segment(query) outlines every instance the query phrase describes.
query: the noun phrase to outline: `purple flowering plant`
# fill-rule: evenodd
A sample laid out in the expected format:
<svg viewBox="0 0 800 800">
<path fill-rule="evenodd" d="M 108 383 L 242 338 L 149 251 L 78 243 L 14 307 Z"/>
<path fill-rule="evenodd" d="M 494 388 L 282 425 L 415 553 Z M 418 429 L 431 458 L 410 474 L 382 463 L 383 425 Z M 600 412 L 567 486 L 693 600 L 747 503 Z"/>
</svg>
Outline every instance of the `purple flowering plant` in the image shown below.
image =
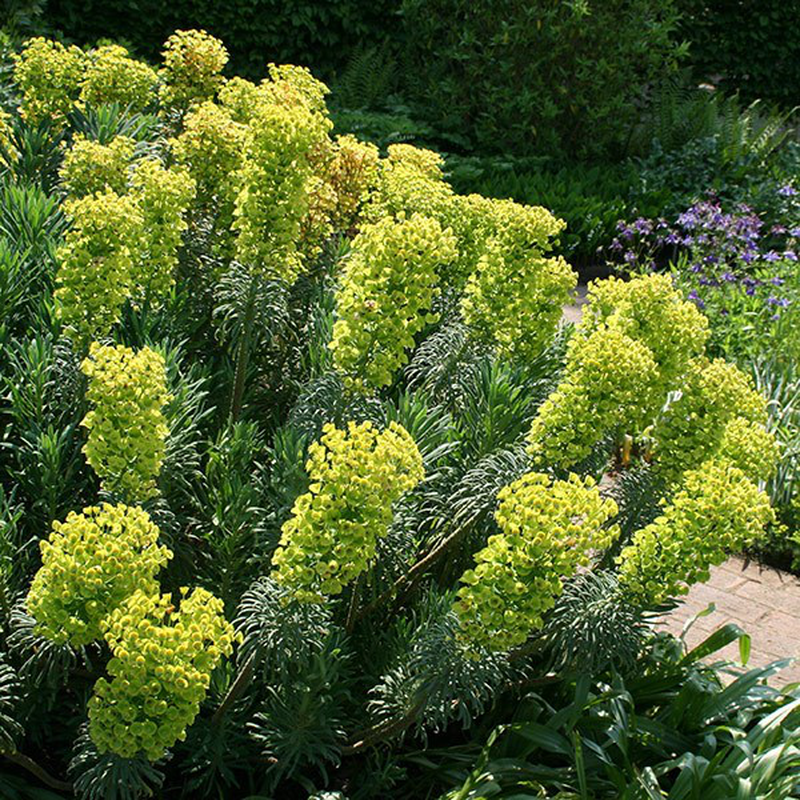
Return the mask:
<svg viewBox="0 0 800 800">
<path fill-rule="evenodd" d="M 800 216 L 788 203 L 786 221 L 769 227 L 749 206 L 740 204 L 727 211 L 715 197 L 708 197 L 686 209 L 671 223 L 664 219 L 641 218 L 618 224 L 617 235 L 610 248 L 612 265 L 622 274 L 641 274 L 656 270 L 672 270 L 677 285 L 709 318 L 712 328 L 711 349 L 730 358 L 766 352 L 777 345 L 800 354 Z M 795 200 L 798 192 L 789 184 L 778 189 L 784 199 Z"/>
</svg>

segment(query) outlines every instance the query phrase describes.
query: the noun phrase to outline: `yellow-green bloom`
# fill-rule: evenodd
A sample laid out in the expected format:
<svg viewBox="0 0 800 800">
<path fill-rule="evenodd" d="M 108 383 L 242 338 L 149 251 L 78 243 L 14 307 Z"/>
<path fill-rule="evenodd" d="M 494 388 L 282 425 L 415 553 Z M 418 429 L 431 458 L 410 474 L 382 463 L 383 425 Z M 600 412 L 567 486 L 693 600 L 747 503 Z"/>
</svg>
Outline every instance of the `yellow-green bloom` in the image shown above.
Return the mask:
<svg viewBox="0 0 800 800">
<path fill-rule="evenodd" d="M 167 748 L 186 737 L 186 730 L 195 719 L 209 686 L 211 674 L 223 657 L 231 654 L 234 637 L 233 626 L 224 619 L 222 602 L 205 589 L 197 588 L 175 608 L 169 595 L 159 595 L 157 591 L 136 591 L 106 618 L 104 635 L 113 655 L 106 668 L 111 679 L 99 678 L 88 706 L 90 736 L 101 753 L 112 752 L 128 759 L 143 755 L 153 762 L 161 758 Z"/>
<path fill-rule="evenodd" d="M 119 195 L 110 189 L 65 203 L 65 212 L 71 221 L 72 225 L 57 253 L 59 265 L 56 277 L 56 296 L 58 312 L 68 335 L 80 343 L 105 336 L 119 319 L 122 306 L 131 295 L 134 284 L 134 256 L 143 233 L 143 216 L 134 198 Z"/>
<path fill-rule="evenodd" d="M 163 297 L 175 283 L 173 273 L 178 261 L 177 252 L 182 240 L 182 236 L 188 225 L 185 218 L 195 194 L 196 184 L 183 167 L 164 168 L 157 159 L 146 159 L 139 162 L 133 169 L 131 194 L 136 201 L 142 217 L 143 229 L 136 251 L 134 292 L 137 297 L 149 297 L 151 302 Z"/>
<path fill-rule="evenodd" d="M 502 489 L 498 495 L 499 505 L 495 517 L 502 532 L 489 537 L 486 547 L 475 554 L 475 567 L 462 574 L 455 610 L 460 620 L 462 637 L 475 646 L 502 651 L 521 644 L 543 624 L 543 614 L 553 606 L 562 589 L 564 579 L 572 576 L 578 567 L 588 565 L 593 552 L 607 548 L 619 533 L 617 527 L 606 524 L 619 511 L 614 500 L 602 498 L 592 478 L 571 474 L 567 480 L 552 481 L 547 475 L 531 472 Z"/>
<path fill-rule="evenodd" d="M 659 604 L 668 598 L 687 593 L 692 583 L 708 580 L 710 567 L 722 563 L 730 553 L 752 544 L 763 534 L 765 527 L 775 519 L 768 497 L 743 471 L 724 458 L 715 458 L 686 473 L 681 487 L 666 505 L 662 514 L 654 522 L 635 533 L 629 545 L 623 549 L 618 559 L 620 581 L 638 601 L 650 604 Z"/>
<path fill-rule="evenodd" d="M 346 383 L 359 391 L 366 391 L 389 384 L 398 368 L 408 361 L 407 351 L 414 347 L 416 334 L 437 318 L 430 312 L 434 298 L 438 293 L 438 269 L 456 258 L 455 239 L 450 231 L 444 231 L 435 220 L 416 214 L 407 219 L 387 217 L 364 228 L 354 240 L 336 298 L 336 320 L 330 345 L 336 367 L 345 377 Z"/>
<path fill-rule="evenodd" d="M 358 425 L 351 421 L 345 431 L 326 424 L 320 441 L 310 446 L 306 467 L 310 481 L 309 491 L 295 500 L 290 519 L 283 525 L 280 543 L 273 557 L 274 579 L 292 590 L 299 601 L 320 601 L 326 596 L 339 594 L 342 589 L 366 569 L 374 557 L 378 539 L 385 535 L 392 518 L 392 504 L 424 478 L 422 458 L 414 441 L 403 427 L 394 422 L 381 433 L 369 421 Z"/>
<path fill-rule="evenodd" d="M 666 400 L 669 391 L 681 388 L 690 374 L 694 358 L 702 353 L 708 334 L 708 321 L 675 290 L 668 276 L 650 275 L 625 282 L 612 278 L 592 283 L 589 290 L 589 303 L 568 347 L 566 369 L 561 383 L 540 408 L 531 428 L 530 451 L 537 463 L 565 468 L 574 465 L 589 455 L 593 447 L 607 436 L 638 435 L 651 423 Z"/>
<path fill-rule="evenodd" d="M 63 124 L 69 111 L 73 108 L 80 91 L 80 86 L 86 67 L 86 54 L 74 45 L 66 46 L 59 42 L 39 37 L 26 41 L 20 54 L 14 56 L 14 78 L 22 96 L 21 115 L 34 125 L 45 118 Z"/>
<path fill-rule="evenodd" d="M 128 108 L 133 112 L 141 112 L 155 100 L 156 72 L 146 63 L 131 58 L 126 48 L 115 44 L 100 46 L 89 54 L 87 66 L 80 88 L 80 103 L 96 106 L 103 104 L 117 103 L 123 108 Z"/>
<path fill-rule="evenodd" d="M 305 255 L 301 246 L 303 227 L 309 213 L 311 192 L 319 179 L 314 173 L 313 156 L 316 149 L 325 143 L 332 124 L 324 109 L 324 87 L 301 68 L 277 68 L 271 65 L 271 78 L 260 86 L 244 140 L 242 165 L 237 176 L 238 193 L 235 204 L 233 227 L 237 233 L 236 254 L 238 260 L 266 276 L 292 285 L 305 268 Z"/>
<path fill-rule="evenodd" d="M 213 98 L 225 81 L 221 73 L 229 58 L 227 50 L 221 41 L 202 30 L 178 30 L 168 38 L 164 46 L 163 57 L 163 65 L 158 74 L 162 81 L 160 97 L 163 106 L 184 110 L 188 109 L 192 104 Z"/>
<path fill-rule="evenodd" d="M 58 643 L 68 642 L 76 647 L 85 645 L 101 637 L 103 620 L 138 588 L 146 592 L 157 591 L 156 575 L 173 555 L 167 548 L 158 544 L 159 531 L 145 511 L 139 508 L 105 503 L 101 506 L 85 508 L 81 513 L 70 512 L 64 522 L 55 521 L 49 538 L 41 542 L 42 565 L 34 577 L 26 601 L 27 610 L 37 621 L 36 632 Z"/>
<path fill-rule="evenodd" d="M 168 429 L 161 408 L 171 399 L 166 386 L 165 362 L 161 355 L 146 347 L 138 352 L 123 346 L 103 346 L 92 343 L 89 357 L 82 363 L 82 369 L 89 379 L 87 398 L 93 407 L 81 423 L 90 433 L 83 450 L 89 463 L 101 479 L 105 489 L 122 494 L 128 500 L 144 500 L 157 494 L 156 481 L 163 460 Z"/>
<path fill-rule="evenodd" d="M 119 195 L 125 194 L 128 186 L 129 169 L 134 156 L 135 141 L 125 136 L 117 136 L 106 145 L 86 138 L 81 134 L 76 134 L 72 145 L 66 154 L 59 173 L 65 190 L 72 198 L 79 198 L 105 191 L 111 191 Z"/>
</svg>

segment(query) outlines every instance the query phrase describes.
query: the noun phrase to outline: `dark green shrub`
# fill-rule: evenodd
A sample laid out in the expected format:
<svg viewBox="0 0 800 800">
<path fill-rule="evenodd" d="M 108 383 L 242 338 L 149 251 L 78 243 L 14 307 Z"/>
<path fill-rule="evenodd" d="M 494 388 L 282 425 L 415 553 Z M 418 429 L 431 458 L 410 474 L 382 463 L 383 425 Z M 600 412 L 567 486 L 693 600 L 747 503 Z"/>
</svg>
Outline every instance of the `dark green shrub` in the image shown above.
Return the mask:
<svg viewBox="0 0 800 800">
<path fill-rule="evenodd" d="M 672 71 L 685 51 L 675 36 L 679 13 L 673 0 L 611 0 L 601 3 L 588 0 L 515 2 L 511 0 L 468 2 L 461 0 L 403 0 L 402 5 L 409 61 L 409 88 L 429 105 L 438 124 L 473 131 L 478 145 L 493 150 L 588 156 L 623 153 L 638 113 L 637 103 L 649 81 Z"/>
<path fill-rule="evenodd" d="M 739 91 L 747 99 L 764 98 L 791 106 L 800 103 L 800 17 L 796 4 L 785 0 L 680 0 L 685 15 L 680 26 L 681 35 L 691 42 L 690 55 L 699 77 L 719 82 L 723 88 Z"/>
<path fill-rule="evenodd" d="M 326 74 L 343 65 L 358 42 L 378 39 L 386 26 L 386 19 L 395 4 L 392 0 L 381 0 L 369 3 L 362 0 L 338 0 L 334 2 L 317 2 L 313 0 L 285 3 L 274 0 L 240 0 L 228 3 L 218 3 L 211 0 L 179 0 L 169 3 L 152 0 L 110 0 L 47 0 L 46 15 L 53 27 L 80 43 L 92 42 L 102 37 L 123 39 L 142 55 L 155 60 L 165 39 L 176 29 L 202 28 L 226 42 L 231 54 L 230 66 L 235 73 L 261 78 L 268 62 L 309 64 L 317 73 Z"/>
</svg>

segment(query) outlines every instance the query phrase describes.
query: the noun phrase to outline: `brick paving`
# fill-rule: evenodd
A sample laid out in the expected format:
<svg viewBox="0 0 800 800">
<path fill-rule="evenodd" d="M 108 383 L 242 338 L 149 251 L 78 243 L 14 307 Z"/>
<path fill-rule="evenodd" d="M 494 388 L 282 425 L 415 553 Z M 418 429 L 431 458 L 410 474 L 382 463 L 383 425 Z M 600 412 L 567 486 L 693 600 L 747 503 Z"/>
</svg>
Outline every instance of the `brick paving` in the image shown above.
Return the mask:
<svg viewBox="0 0 800 800">
<path fill-rule="evenodd" d="M 775 687 L 800 681 L 800 578 L 738 557 L 732 557 L 724 564 L 711 570 L 711 577 L 706 583 L 694 585 L 678 608 L 655 623 L 680 636 L 686 622 L 713 603 L 715 610 L 708 615 L 697 619 L 686 634 L 687 645 L 691 648 L 727 622 L 736 623 L 751 636 L 751 648 L 748 667 L 761 667 L 778 660 L 793 658 L 799 659 L 769 680 Z M 564 307 L 564 319 L 575 324 L 580 320 L 582 308 L 586 301 L 586 286 L 578 286 L 574 304 Z M 737 662 L 739 658 L 738 642 L 719 652 L 717 657 Z"/>
<path fill-rule="evenodd" d="M 710 579 L 705 583 L 695 585 L 679 607 L 657 623 L 676 635 L 680 634 L 686 622 L 711 604 L 715 605 L 715 612 L 697 619 L 685 636 L 689 647 L 698 644 L 711 633 L 726 623 L 734 622 L 751 636 L 751 650 L 748 667 L 759 667 L 784 658 L 800 658 L 800 578 L 790 574 L 738 557 L 732 557 L 724 564 L 711 570 Z M 800 681 L 800 659 L 772 677 L 769 682 L 777 686 Z M 720 657 L 735 661 L 739 658 L 739 644 L 735 643 L 720 651 Z"/>
</svg>

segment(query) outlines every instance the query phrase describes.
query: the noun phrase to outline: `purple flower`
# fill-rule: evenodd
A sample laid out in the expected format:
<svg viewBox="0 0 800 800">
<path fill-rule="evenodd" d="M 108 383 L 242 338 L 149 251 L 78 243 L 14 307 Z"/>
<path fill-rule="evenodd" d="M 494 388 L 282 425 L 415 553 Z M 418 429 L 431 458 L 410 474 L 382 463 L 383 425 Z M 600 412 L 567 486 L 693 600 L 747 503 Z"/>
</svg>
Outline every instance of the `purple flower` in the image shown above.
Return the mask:
<svg viewBox="0 0 800 800">
<path fill-rule="evenodd" d="M 772 278 L 770 282 L 775 286 L 779 286 L 784 284 L 784 279 L 777 276 L 776 276 Z"/>
<path fill-rule="evenodd" d="M 790 300 L 787 298 L 778 298 L 771 295 L 766 301 L 768 305 L 777 306 L 784 308 L 790 306 Z"/>
<path fill-rule="evenodd" d="M 778 235 L 781 234 L 785 234 L 787 231 L 786 227 L 782 225 L 775 225 L 770 228 L 770 233 Z"/>
<path fill-rule="evenodd" d="M 797 255 L 794 251 L 788 250 L 783 253 L 783 258 L 787 260 L 796 262 L 798 259 Z"/>
<path fill-rule="evenodd" d="M 705 304 L 699 296 L 696 290 L 689 291 L 688 298 L 693 301 L 694 301 L 698 308 L 702 310 L 705 306 Z"/>
<path fill-rule="evenodd" d="M 698 263 L 694 263 L 696 264 L 692 264 L 690 268 L 693 273 L 700 273 L 702 270 L 702 265 Z"/>
<path fill-rule="evenodd" d="M 755 287 L 753 286 L 748 286 L 745 290 L 746 294 L 749 296 L 754 296 L 755 294 Z"/>
<path fill-rule="evenodd" d="M 790 185 L 786 185 L 778 189 L 777 193 L 782 196 L 793 196 L 798 194 L 798 190 Z"/>
<path fill-rule="evenodd" d="M 763 255 L 762 258 L 764 261 L 771 262 L 775 262 L 781 260 L 781 257 L 776 251 L 772 250 Z"/>
<path fill-rule="evenodd" d="M 789 235 L 793 237 L 800 237 L 800 227 L 796 227 L 789 230 Z"/>
<path fill-rule="evenodd" d="M 726 271 L 721 276 L 722 280 L 731 283 L 737 281 L 736 277 L 733 273 Z"/>
</svg>

